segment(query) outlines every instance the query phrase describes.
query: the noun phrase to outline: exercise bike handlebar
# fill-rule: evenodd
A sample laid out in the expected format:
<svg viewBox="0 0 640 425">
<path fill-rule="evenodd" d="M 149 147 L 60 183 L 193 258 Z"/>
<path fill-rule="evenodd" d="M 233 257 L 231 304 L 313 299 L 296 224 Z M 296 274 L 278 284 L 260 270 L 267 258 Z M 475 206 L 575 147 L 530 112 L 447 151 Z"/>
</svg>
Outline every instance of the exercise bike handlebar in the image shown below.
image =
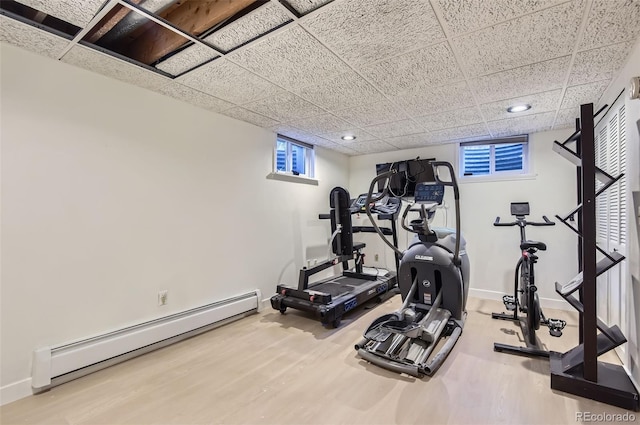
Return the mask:
<svg viewBox="0 0 640 425">
<path fill-rule="evenodd" d="M 500 216 L 496 217 L 495 221 L 494 221 L 493 225 L 497 227 L 504 226 L 516 226 L 518 225 L 523 227 L 528 225 L 535 226 L 554 226 L 555 222 L 550 221 L 547 216 L 543 215 L 542 217 L 545 222 L 536 222 L 528 221 L 524 219 L 520 219 L 512 222 L 500 222 Z"/>
</svg>

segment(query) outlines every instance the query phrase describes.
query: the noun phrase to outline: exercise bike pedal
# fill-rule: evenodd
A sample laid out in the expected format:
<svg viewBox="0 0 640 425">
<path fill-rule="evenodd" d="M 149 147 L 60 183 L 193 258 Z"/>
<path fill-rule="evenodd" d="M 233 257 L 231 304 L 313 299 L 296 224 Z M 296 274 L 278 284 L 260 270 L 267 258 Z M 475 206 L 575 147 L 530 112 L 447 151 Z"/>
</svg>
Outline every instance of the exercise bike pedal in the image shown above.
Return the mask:
<svg viewBox="0 0 640 425">
<path fill-rule="evenodd" d="M 505 306 L 505 308 L 509 311 L 514 311 L 516 308 L 516 301 L 514 296 L 507 295 L 503 295 L 503 302 Z"/>
<path fill-rule="evenodd" d="M 549 332 L 551 336 L 555 337 L 559 337 L 562 336 L 562 331 L 566 325 L 566 321 L 559 319 L 553 319 L 549 318 L 546 323 L 549 328 Z"/>
<path fill-rule="evenodd" d="M 551 336 L 556 337 L 561 337 L 562 335 L 562 331 L 555 329 L 550 329 L 549 332 Z"/>
</svg>

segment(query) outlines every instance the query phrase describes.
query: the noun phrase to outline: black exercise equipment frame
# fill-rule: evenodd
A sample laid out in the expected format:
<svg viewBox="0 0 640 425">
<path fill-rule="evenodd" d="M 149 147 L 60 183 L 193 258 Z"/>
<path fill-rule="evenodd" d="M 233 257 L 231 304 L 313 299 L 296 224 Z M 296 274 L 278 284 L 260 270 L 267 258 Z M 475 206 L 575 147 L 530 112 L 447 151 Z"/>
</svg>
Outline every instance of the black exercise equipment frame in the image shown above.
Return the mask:
<svg viewBox="0 0 640 425">
<path fill-rule="evenodd" d="M 543 216 L 544 222 L 534 222 L 525 220 L 525 216 L 529 214 L 529 208 L 528 203 L 511 203 L 511 209 L 517 220 L 506 224 L 501 222 L 498 216 L 493 224 L 497 227 L 518 226 L 520 233 L 520 249 L 522 253 L 516 265 L 514 276 L 513 307 L 513 313 L 492 313 L 492 319 L 509 320 L 518 323 L 522 331 L 526 347 L 515 346 L 499 343 L 494 343 L 494 351 L 527 356 L 549 358 L 549 352 L 541 348 L 535 335 L 541 324 L 551 327 L 553 323 L 561 324 L 560 332 L 566 323 L 553 319 L 547 319 L 544 315 L 536 295 L 537 288 L 535 278 L 535 266 L 538 258 L 535 254 L 539 250 L 546 250 L 546 245 L 540 242 L 527 240 L 525 228 L 529 225 L 534 226 L 552 226 L 556 224 L 550 221 L 547 216 Z M 503 299 L 506 307 L 511 297 L 506 295 Z M 526 314 L 525 321 L 518 315 L 519 311 Z M 524 207 L 526 211 L 515 211 Z M 525 301 L 520 301 L 520 293 Z"/>
<path fill-rule="evenodd" d="M 331 242 L 333 251 L 336 256 L 312 267 L 304 267 L 299 271 L 298 287 L 294 288 L 283 285 L 277 285 L 276 294 L 270 298 L 272 307 L 284 314 L 288 307 L 312 313 L 326 326 L 338 327 L 344 314 L 356 307 L 388 292 L 397 285 L 396 273 L 390 271 L 388 276 L 380 276 L 363 273 L 364 255 L 361 251 L 366 244 L 353 244 L 352 233 L 369 232 L 376 232 L 371 226 L 352 226 L 351 215 L 362 212 L 353 207 L 347 191 L 339 186 L 331 190 L 330 199 L 331 213 L 318 215 L 320 219 L 331 219 L 334 236 Z M 384 235 L 392 236 L 394 246 L 398 245 L 396 222 L 401 204 L 399 199 L 391 198 L 389 202 L 398 206 L 394 213 L 378 213 L 378 220 L 391 220 L 391 228 L 383 227 Z M 317 282 L 309 283 L 310 276 L 342 263 L 342 274 Z M 353 286 L 350 292 L 346 291 L 336 296 L 323 289 L 323 285 L 333 285 Z M 355 270 L 348 269 L 350 260 L 355 260 Z M 396 255 L 395 261 L 397 271 L 398 259 Z"/>
</svg>

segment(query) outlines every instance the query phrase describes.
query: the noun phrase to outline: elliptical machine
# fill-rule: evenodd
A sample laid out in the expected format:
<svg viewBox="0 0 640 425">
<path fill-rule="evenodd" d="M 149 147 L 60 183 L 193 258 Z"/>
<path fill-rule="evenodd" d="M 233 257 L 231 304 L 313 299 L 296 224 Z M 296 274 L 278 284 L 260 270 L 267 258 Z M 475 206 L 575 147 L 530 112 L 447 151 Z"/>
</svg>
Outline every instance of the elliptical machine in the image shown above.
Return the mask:
<svg viewBox="0 0 640 425">
<path fill-rule="evenodd" d="M 362 340 L 354 346 L 360 357 L 383 368 L 417 377 L 434 374 L 446 358 L 461 335 L 466 317 L 465 307 L 468 294 L 470 269 L 465 242 L 460 232 L 459 192 L 453 168 L 449 162 L 435 161 L 431 163 L 434 170 L 435 183 L 420 183 L 416 186 L 415 203 L 407 205 L 403 213 L 401 225 L 406 230 L 416 235 L 406 251 L 402 252 L 386 243 L 401 256 L 398 274 L 398 285 L 403 301 L 402 307 L 397 311 L 378 318 L 369 326 Z M 432 228 L 429 224 L 435 215 L 436 207 L 442 203 L 445 186 L 453 187 L 456 213 L 456 229 Z M 371 182 L 367 200 L 367 213 L 374 228 L 378 229 L 368 207 L 378 198 L 372 196 L 374 186 L 381 180 L 388 179 L 397 171 L 392 170 L 378 176 Z M 442 166 L 449 170 L 450 181 L 443 181 L 437 173 Z M 419 217 L 406 225 L 407 214 L 411 211 L 419 212 Z M 443 337 L 449 337 L 440 350 L 432 356 L 434 348 Z"/>
</svg>

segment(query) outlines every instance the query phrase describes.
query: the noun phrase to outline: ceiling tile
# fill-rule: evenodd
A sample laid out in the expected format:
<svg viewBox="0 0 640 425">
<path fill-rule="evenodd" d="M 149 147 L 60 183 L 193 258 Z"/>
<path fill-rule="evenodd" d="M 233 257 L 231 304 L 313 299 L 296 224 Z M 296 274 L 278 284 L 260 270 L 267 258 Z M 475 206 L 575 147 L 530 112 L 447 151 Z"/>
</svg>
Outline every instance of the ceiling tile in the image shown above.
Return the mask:
<svg viewBox="0 0 640 425">
<path fill-rule="evenodd" d="M 486 103 L 498 100 L 512 98 L 520 95 L 537 93 L 554 89 L 562 88 L 570 63 L 570 55 L 555 59 L 496 73 L 473 79 L 469 81 L 479 103 Z"/>
<path fill-rule="evenodd" d="M 490 135 L 486 125 L 483 123 L 478 124 L 474 124 L 460 127 L 452 128 L 431 132 L 431 139 L 433 142 L 477 140 L 488 138 Z"/>
<path fill-rule="evenodd" d="M 401 120 L 407 118 L 406 114 L 396 106 L 387 101 L 363 105 L 344 110 L 336 111 L 334 114 L 350 122 L 355 125 L 360 127 L 370 125 Z"/>
<path fill-rule="evenodd" d="M 345 121 L 331 114 L 324 114 L 293 121 L 289 124 L 292 126 L 313 134 L 320 134 L 345 130 L 353 126 Z"/>
<path fill-rule="evenodd" d="M 88 70 L 135 85 L 153 90 L 155 90 L 167 84 L 168 79 L 152 71 L 146 70 L 140 67 L 100 52 L 80 45 L 75 45 L 62 59 L 62 61 Z"/>
<path fill-rule="evenodd" d="M 274 3 L 270 2 L 221 28 L 203 39 L 221 51 L 228 51 L 260 36 L 283 24 L 291 21 L 290 17 L 281 7 Z"/>
<path fill-rule="evenodd" d="M 581 52 L 577 53 L 574 62 L 569 81 L 569 85 L 575 85 L 595 81 L 608 79 L 609 80 L 613 79 L 614 73 L 624 65 L 633 46 L 633 42 L 622 42 L 614 45 Z"/>
<path fill-rule="evenodd" d="M 70 41 L 44 31 L 32 26 L 10 18 L 0 14 L 0 41 L 6 42 L 33 52 L 53 58 L 57 58 L 59 55 L 70 42 Z"/>
<path fill-rule="evenodd" d="M 261 78 L 222 58 L 206 64 L 177 78 L 178 82 L 198 90 L 237 104 L 241 104 L 264 98 L 272 97 L 284 91 L 271 83 Z"/>
<path fill-rule="evenodd" d="M 378 138 L 361 129 L 348 128 L 348 129 L 343 130 L 335 132 L 322 133 L 320 136 L 326 139 L 336 143 L 343 144 L 349 144 L 357 142 L 361 142 L 373 140 Z M 346 141 L 341 138 L 346 135 L 352 135 L 356 137 L 356 139 L 352 141 Z"/>
<path fill-rule="evenodd" d="M 447 128 L 459 127 L 484 121 L 477 107 L 474 107 L 445 112 L 438 113 L 414 118 L 414 120 L 428 130 L 439 130 Z"/>
<path fill-rule="evenodd" d="M 272 119 L 240 107 L 234 107 L 221 112 L 221 113 L 228 116 L 262 127 L 270 127 L 278 123 L 277 121 Z"/>
<path fill-rule="evenodd" d="M 460 82 L 449 85 L 440 87 L 423 89 L 411 92 L 407 92 L 401 95 L 393 96 L 392 99 L 411 116 L 421 116 L 436 112 L 442 112 L 469 107 L 474 105 L 474 101 L 469 91 L 468 85 L 464 82 Z"/>
<path fill-rule="evenodd" d="M 362 70 L 363 74 L 375 85 L 388 95 L 413 90 L 417 87 L 427 87 L 441 85 L 463 79 L 462 75 L 449 44 L 446 42 L 424 48 L 383 61 L 367 67 Z"/>
<path fill-rule="evenodd" d="M 216 112 L 220 112 L 235 106 L 234 104 L 225 101 L 182 85 L 172 80 L 167 85 L 160 87 L 157 91 L 168 96 L 178 99 L 202 108 Z"/>
<path fill-rule="evenodd" d="M 575 0 L 537 13 L 502 23 L 458 38 L 453 41 L 458 51 L 463 53 L 460 57 L 467 74 L 472 77 L 492 73 L 571 54 L 576 40 L 580 23 L 584 0 Z"/>
<path fill-rule="evenodd" d="M 30 7 L 80 27 L 85 27 L 100 9 L 106 0 L 57 0 L 53 1 L 49 0 L 19 0 L 19 2 Z"/>
<path fill-rule="evenodd" d="M 334 0 L 283 0 L 287 3 L 295 10 L 297 11 L 299 15 L 304 15 L 322 6 L 327 3 L 329 3 Z"/>
<path fill-rule="evenodd" d="M 283 122 L 289 122 L 299 118 L 303 118 L 327 113 L 324 110 L 291 93 L 283 93 L 272 97 L 266 98 L 261 100 L 242 105 L 245 108 Z"/>
<path fill-rule="evenodd" d="M 156 65 L 157 68 L 174 76 L 178 75 L 196 67 L 201 64 L 218 56 L 218 54 L 210 48 L 204 46 L 199 44 L 193 44 L 173 55 Z"/>
<path fill-rule="evenodd" d="M 581 50 L 591 49 L 624 41 L 636 39 L 640 34 L 640 1 L 633 1 L 593 0 L 588 20 L 583 38 L 579 48 Z"/>
<path fill-rule="evenodd" d="M 579 106 L 583 104 L 592 103 L 596 104 L 608 86 L 611 81 L 609 80 L 604 80 L 602 81 L 575 86 L 567 88 L 560 108 L 565 109 Z"/>
<path fill-rule="evenodd" d="M 550 130 L 555 116 L 555 112 L 545 112 L 545 113 L 522 116 L 522 117 L 508 119 L 488 122 L 487 125 L 493 137 L 500 137 L 525 134 Z"/>
<path fill-rule="evenodd" d="M 385 152 L 395 151 L 398 150 L 396 147 L 389 144 L 383 141 L 379 140 L 369 141 L 357 142 L 347 145 L 347 147 L 361 153 L 365 154 Z"/>
<path fill-rule="evenodd" d="M 553 127 L 555 129 L 567 128 L 571 128 L 575 129 L 575 122 L 577 117 L 578 119 L 580 115 L 580 111 L 578 107 L 572 108 L 559 110 L 556 119 L 555 123 Z"/>
<path fill-rule="evenodd" d="M 358 66 L 397 54 L 421 46 L 443 41 L 445 37 L 428 0 L 405 0 L 401 2 L 394 0 L 351 0 L 337 2 L 319 11 L 311 18 L 302 23 L 316 37 L 350 64 Z"/>
<path fill-rule="evenodd" d="M 435 0 L 434 4 L 437 4 L 442 12 L 442 16 L 451 35 L 457 35 L 497 24 L 503 21 L 510 20 L 528 13 L 534 12 L 560 3 L 567 0 L 521 0 L 515 1 L 511 0 L 471 1 L 449 0 Z"/>
<path fill-rule="evenodd" d="M 355 106 L 378 102 L 385 100 L 383 95 L 361 77 L 354 72 L 350 72 L 322 81 L 314 85 L 303 88 L 298 92 L 301 96 L 319 106 L 333 111 L 350 108 Z"/>
<path fill-rule="evenodd" d="M 333 148 L 331 149 L 349 156 L 356 156 L 360 154 L 360 152 L 358 152 L 346 146 L 336 145 L 338 146 L 332 147 Z"/>
<path fill-rule="evenodd" d="M 364 130 L 379 138 L 386 138 L 406 135 L 425 132 L 425 128 L 424 128 L 412 120 L 408 119 L 405 120 L 365 127 Z"/>
<path fill-rule="evenodd" d="M 425 133 L 389 138 L 385 139 L 386 142 L 398 148 L 403 149 L 407 149 L 421 147 L 425 146 L 431 143 L 432 139 L 431 133 Z"/>
<path fill-rule="evenodd" d="M 228 59 L 242 66 L 287 89 L 297 90 L 332 76 L 346 72 L 350 69 L 332 53 L 298 25 L 292 25 L 287 29 L 266 37 L 259 41 L 227 56 Z"/>
<path fill-rule="evenodd" d="M 509 119 L 527 115 L 531 115 L 556 110 L 561 99 L 562 89 L 556 90 L 530 95 L 513 98 L 480 105 L 481 112 L 487 121 L 495 121 L 503 119 Z M 519 105 L 521 104 L 527 104 L 531 105 L 531 109 L 522 112 L 514 113 L 507 112 L 507 108 L 513 105 Z"/>
</svg>

